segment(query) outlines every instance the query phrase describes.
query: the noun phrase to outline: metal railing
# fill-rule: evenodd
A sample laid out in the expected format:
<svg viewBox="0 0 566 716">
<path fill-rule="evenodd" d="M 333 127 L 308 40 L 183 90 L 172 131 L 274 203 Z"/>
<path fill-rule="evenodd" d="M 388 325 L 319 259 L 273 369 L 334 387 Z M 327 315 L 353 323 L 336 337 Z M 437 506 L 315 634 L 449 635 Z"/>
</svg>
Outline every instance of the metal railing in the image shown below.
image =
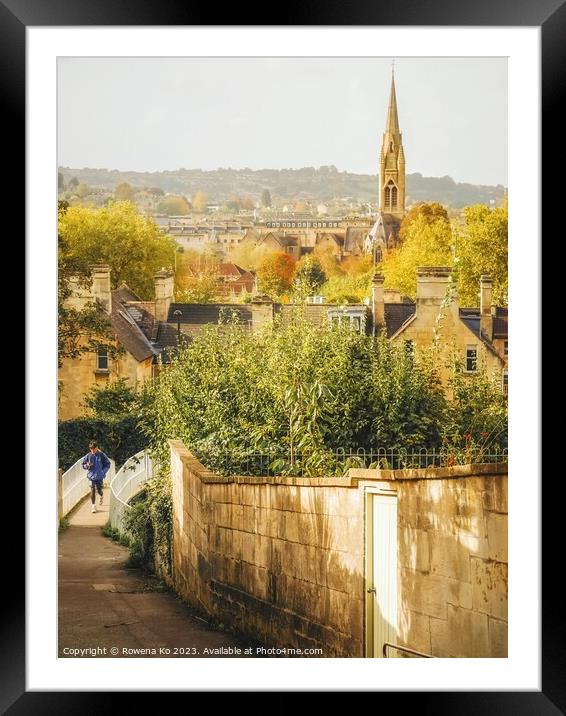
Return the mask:
<svg viewBox="0 0 566 716">
<path fill-rule="evenodd" d="M 486 450 L 475 446 L 468 448 L 453 449 L 441 448 L 392 448 L 324 449 L 315 454 L 276 449 L 263 452 L 241 450 L 237 451 L 224 451 L 207 448 L 194 450 L 194 454 L 207 468 L 225 475 L 278 476 L 282 475 L 299 476 L 345 475 L 350 468 L 413 469 L 432 467 L 446 467 L 474 463 L 502 464 L 508 462 L 508 448 L 491 447 Z"/>
<path fill-rule="evenodd" d="M 143 484 L 153 476 L 153 461 L 146 450 L 142 450 L 128 459 L 114 476 L 110 483 L 110 502 L 109 519 L 111 526 L 121 532 L 124 532 L 124 519 L 127 512 L 131 509 L 130 500 L 139 493 Z"/>
<path fill-rule="evenodd" d="M 383 658 L 389 658 L 387 655 L 387 650 L 388 648 L 397 650 L 398 651 L 413 655 L 414 656 L 422 658 L 435 658 L 431 655 L 406 647 L 398 645 L 392 643 L 384 642 L 383 645 L 382 654 Z"/>
<path fill-rule="evenodd" d="M 87 477 L 87 472 L 82 466 L 83 457 L 80 457 L 62 476 L 62 515 L 66 516 L 86 495 L 90 493 L 90 483 Z M 115 461 L 110 459 L 111 465 L 106 477 L 105 484 L 114 477 L 115 470 Z"/>
</svg>

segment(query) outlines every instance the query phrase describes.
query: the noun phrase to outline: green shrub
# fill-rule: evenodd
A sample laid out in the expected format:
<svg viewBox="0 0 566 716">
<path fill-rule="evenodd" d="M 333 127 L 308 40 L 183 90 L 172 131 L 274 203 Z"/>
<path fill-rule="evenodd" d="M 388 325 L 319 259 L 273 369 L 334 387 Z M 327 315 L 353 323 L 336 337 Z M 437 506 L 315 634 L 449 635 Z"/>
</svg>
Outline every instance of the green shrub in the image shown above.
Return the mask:
<svg viewBox="0 0 566 716">
<path fill-rule="evenodd" d="M 383 337 L 376 339 L 339 327 L 330 330 L 299 319 L 286 326 L 267 326 L 260 332 L 250 332 L 241 326 L 209 326 L 184 348 L 166 371 L 146 387 L 140 403 L 143 407 L 140 425 L 153 449 L 168 462 L 168 439 L 181 439 L 210 469 L 255 474 L 265 473 L 266 460 L 250 462 L 250 453 L 274 456 L 271 473 L 313 475 L 340 474 L 345 466 L 335 457 L 338 450 L 350 451 L 383 449 L 408 450 L 424 448 L 438 450 L 446 446 L 447 437 L 472 419 L 483 425 L 481 414 L 491 415 L 497 404 L 497 418 L 503 430 L 506 419 L 504 400 L 468 381 L 455 391 L 456 399 L 450 402 L 439 380 L 439 367 L 433 350 L 408 352 L 405 345 L 392 343 Z"/>
<path fill-rule="evenodd" d="M 132 414 L 121 418 L 102 417 L 83 417 L 59 422 L 58 429 L 58 451 L 59 465 L 64 471 L 68 469 L 82 456 L 88 452 L 88 445 L 91 440 L 96 440 L 101 450 L 115 460 L 117 468 L 123 464 L 128 458 L 146 447 L 147 439 L 138 426 L 138 418 Z"/>
</svg>

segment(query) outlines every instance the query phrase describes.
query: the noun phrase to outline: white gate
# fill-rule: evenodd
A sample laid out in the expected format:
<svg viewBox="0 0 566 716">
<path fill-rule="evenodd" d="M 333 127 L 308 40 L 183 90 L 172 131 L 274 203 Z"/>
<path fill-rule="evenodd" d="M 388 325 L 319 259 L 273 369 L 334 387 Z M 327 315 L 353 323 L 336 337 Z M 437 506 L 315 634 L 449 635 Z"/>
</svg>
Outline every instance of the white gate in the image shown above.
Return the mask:
<svg viewBox="0 0 566 716">
<path fill-rule="evenodd" d="M 383 647 L 384 643 L 397 644 L 398 602 L 397 596 L 398 580 L 397 549 L 398 545 L 397 526 L 397 494 L 392 491 L 368 491 L 366 506 L 366 656 L 378 658 L 383 657 Z M 397 656 L 396 652 L 392 652 L 390 656 Z"/>
</svg>

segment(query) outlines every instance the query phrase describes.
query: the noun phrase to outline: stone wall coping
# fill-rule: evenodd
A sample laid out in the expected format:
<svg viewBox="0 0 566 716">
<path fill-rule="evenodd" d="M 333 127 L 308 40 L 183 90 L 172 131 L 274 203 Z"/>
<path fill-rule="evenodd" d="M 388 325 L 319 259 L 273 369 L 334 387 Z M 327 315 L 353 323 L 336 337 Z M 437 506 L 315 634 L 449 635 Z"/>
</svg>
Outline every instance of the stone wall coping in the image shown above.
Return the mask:
<svg viewBox="0 0 566 716">
<path fill-rule="evenodd" d="M 456 479 L 486 475 L 506 475 L 508 471 L 508 464 L 484 463 L 476 463 L 439 468 L 405 469 L 394 470 L 388 469 L 372 469 L 350 468 L 347 475 L 342 477 L 321 477 L 315 478 L 279 476 L 221 476 L 207 469 L 195 458 L 181 440 L 168 440 L 171 450 L 180 458 L 184 465 L 204 483 L 213 483 L 222 484 L 235 483 L 253 485 L 264 484 L 300 486 L 323 487 L 336 486 L 350 488 L 357 488 L 359 480 L 368 481 L 406 481 L 428 479 Z"/>
</svg>

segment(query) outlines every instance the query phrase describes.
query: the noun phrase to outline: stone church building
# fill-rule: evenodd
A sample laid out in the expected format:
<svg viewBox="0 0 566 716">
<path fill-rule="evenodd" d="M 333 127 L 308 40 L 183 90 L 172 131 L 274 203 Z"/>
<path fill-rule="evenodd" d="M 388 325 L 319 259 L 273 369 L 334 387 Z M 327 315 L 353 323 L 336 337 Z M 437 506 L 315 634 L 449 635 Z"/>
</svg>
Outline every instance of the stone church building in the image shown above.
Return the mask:
<svg viewBox="0 0 566 716">
<path fill-rule="evenodd" d="M 399 123 L 394 75 L 392 75 L 390 94 L 385 130 L 383 134 L 382 143 L 379 160 L 379 211 L 375 222 L 365 239 L 364 248 L 365 252 L 373 254 L 375 263 L 379 263 L 386 251 L 397 245 L 399 229 L 405 213 L 406 185 L 406 165 L 401 133 Z"/>
</svg>

